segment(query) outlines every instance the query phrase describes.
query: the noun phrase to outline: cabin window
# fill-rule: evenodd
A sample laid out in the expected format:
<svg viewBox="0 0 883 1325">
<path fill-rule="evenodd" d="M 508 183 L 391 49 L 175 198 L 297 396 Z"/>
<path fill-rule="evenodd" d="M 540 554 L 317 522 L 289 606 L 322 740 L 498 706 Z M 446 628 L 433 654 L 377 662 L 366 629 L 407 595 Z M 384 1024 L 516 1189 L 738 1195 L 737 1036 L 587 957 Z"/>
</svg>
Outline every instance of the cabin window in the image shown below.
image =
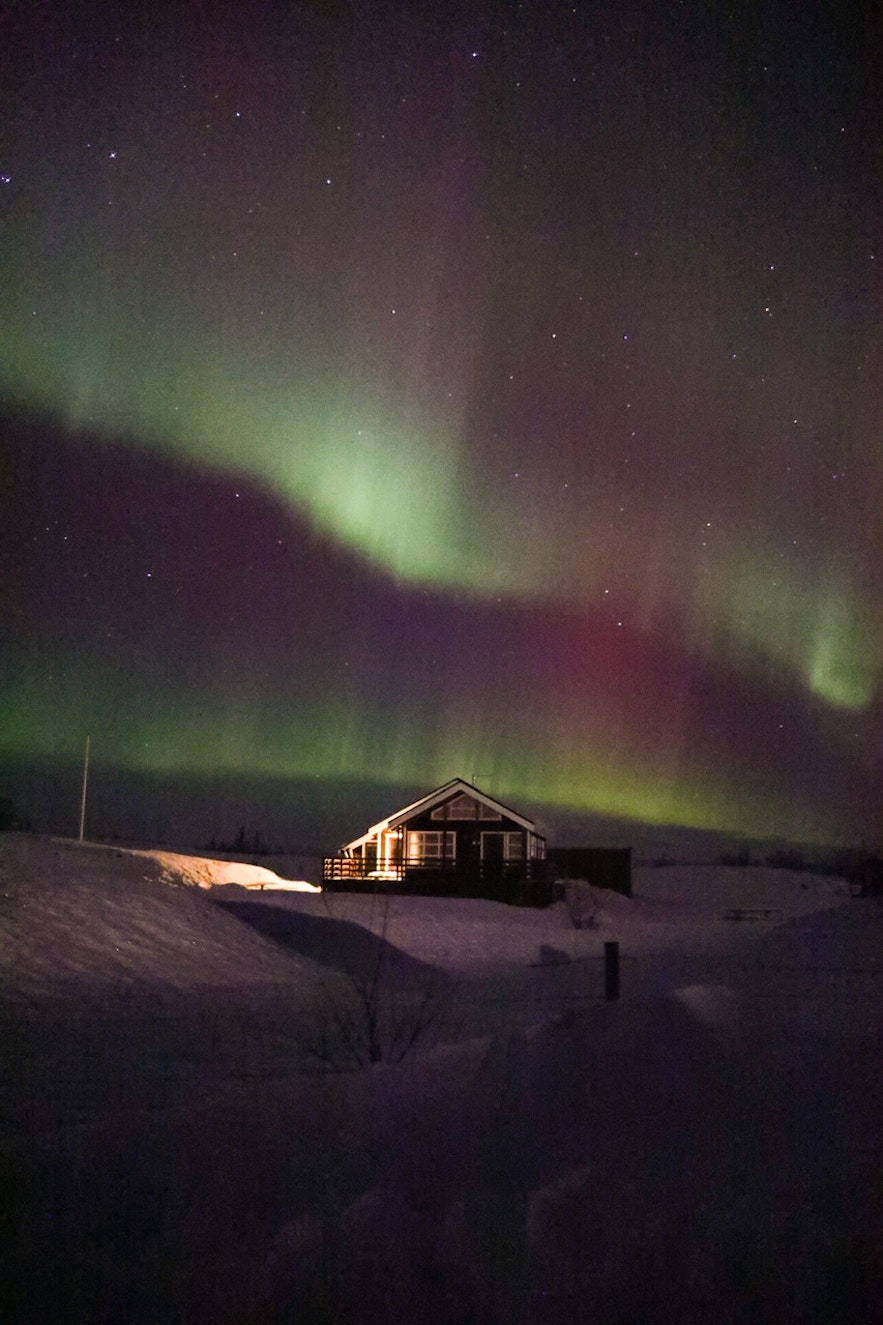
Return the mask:
<svg viewBox="0 0 883 1325">
<path fill-rule="evenodd" d="M 524 834 L 517 832 L 482 832 L 481 837 L 481 857 L 484 862 L 503 861 L 520 861 L 524 859 Z"/>
<path fill-rule="evenodd" d="M 452 831 L 430 830 L 426 831 L 409 831 L 408 836 L 408 864 L 431 864 L 454 860 L 456 853 L 456 834 Z"/>
<path fill-rule="evenodd" d="M 464 793 L 437 807 L 431 813 L 431 819 L 436 820 L 500 820 L 501 814 L 490 806 Z"/>
<path fill-rule="evenodd" d="M 524 837 L 522 833 L 518 832 L 507 832 L 505 835 L 505 846 L 504 857 L 506 860 L 513 861 L 523 860 L 524 856 Z"/>
</svg>

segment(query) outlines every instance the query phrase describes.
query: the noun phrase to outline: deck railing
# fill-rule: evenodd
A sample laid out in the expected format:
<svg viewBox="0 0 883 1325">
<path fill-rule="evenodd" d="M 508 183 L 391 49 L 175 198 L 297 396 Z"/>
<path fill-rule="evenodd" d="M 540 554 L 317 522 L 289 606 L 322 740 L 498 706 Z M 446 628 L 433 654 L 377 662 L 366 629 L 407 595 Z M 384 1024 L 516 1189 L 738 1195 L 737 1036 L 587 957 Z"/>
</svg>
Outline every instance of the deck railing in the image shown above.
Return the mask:
<svg viewBox="0 0 883 1325">
<path fill-rule="evenodd" d="M 373 865 L 358 857 L 336 856 L 323 859 L 323 878 L 328 881 L 347 879 L 373 879 L 390 880 L 403 879 L 410 870 L 430 870 L 454 873 L 458 872 L 457 862 L 451 859 L 429 858 L 415 856 L 393 862 L 388 862 L 381 865 Z"/>
<path fill-rule="evenodd" d="M 414 858 L 395 863 L 386 868 L 370 869 L 362 859 L 336 856 L 323 860 L 323 881 L 327 888 L 345 891 L 398 892 L 429 895 L 478 896 L 540 904 L 546 899 L 546 866 L 543 860 L 500 861 L 483 862 L 467 867 L 461 863 L 436 859 Z"/>
</svg>

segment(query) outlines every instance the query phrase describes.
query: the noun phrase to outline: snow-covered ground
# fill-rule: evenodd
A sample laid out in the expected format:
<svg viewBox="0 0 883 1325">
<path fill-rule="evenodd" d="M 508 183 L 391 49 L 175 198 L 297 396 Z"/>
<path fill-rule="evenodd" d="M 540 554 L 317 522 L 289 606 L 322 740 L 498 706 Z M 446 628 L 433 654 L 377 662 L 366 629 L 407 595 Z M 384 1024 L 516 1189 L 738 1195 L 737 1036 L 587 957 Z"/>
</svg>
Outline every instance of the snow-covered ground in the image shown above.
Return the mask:
<svg viewBox="0 0 883 1325">
<path fill-rule="evenodd" d="M 230 879 L 221 862 L 7 835 L 0 839 L 0 975 L 3 981 L 0 1137 L 4 1189 L 13 1194 L 1 1256 L 3 1321 L 187 1321 L 189 1325 L 248 1325 L 252 1322 L 591 1322 L 767 1322 L 821 1325 L 874 1322 L 883 1298 L 883 906 L 832 878 L 761 868 L 662 867 L 635 870 L 633 899 L 594 890 L 539 912 L 480 901 L 335 895 L 263 887 L 254 873 Z M 621 998 L 604 1000 L 604 942 L 620 943 Z M 358 1054 L 388 1060 L 357 1067 Z"/>
<path fill-rule="evenodd" d="M 231 884 L 251 889 L 265 889 L 312 893 L 321 892 L 320 887 L 303 880 L 292 880 L 280 878 L 277 873 L 263 866 L 245 862 L 212 859 L 159 850 L 142 851 L 137 849 L 130 854 L 147 858 L 159 864 L 166 880 L 172 882 L 184 882 L 205 888 Z"/>
</svg>

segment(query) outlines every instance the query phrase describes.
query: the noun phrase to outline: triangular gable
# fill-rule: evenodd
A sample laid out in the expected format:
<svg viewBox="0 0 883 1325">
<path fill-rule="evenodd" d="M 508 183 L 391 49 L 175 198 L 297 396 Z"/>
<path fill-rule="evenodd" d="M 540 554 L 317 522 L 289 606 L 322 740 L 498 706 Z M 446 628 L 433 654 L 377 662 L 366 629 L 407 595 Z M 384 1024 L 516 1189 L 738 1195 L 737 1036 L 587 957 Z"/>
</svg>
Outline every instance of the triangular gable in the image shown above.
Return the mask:
<svg viewBox="0 0 883 1325">
<path fill-rule="evenodd" d="M 416 812 L 424 807 L 424 803 L 441 793 L 459 786 L 461 779 L 453 779 L 451 782 L 434 792 L 419 799 L 368 828 L 363 834 L 344 845 L 341 849 L 345 851 L 357 848 L 365 843 L 375 839 L 383 832 L 388 830 L 394 820 L 398 823 L 402 822 L 402 816 L 409 817 L 412 812 Z"/>
<path fill-rule="evenodd" d="M 389 827 L 396 827 L 418 814 L 427 811 L 459 794 L 466 794 L 473 800 L 514 821 L 529 831 L 535 831 L 534 823 L 462 779 L 457 778 L 389 818 Z"/>
<path fill-rule="evenodd" d="M 456 820 L 481 820 L 497 822 L 502 818 L 501 812 L 487 804 L 484 800 L 468 792 L 458 791 L 454 795 L 439 802 L 430 812 L 430 819 L 435 820 L 451 819 Z"/>
<path fill-rule="evenodd" d="M 383 832 L 400 826 L 419 814 L 422 814 L 458 794 L 465 793 L 472 799 L 511 819 L 530 832 L 536 832 L 534 823 L 488 795 L 461 778 L 455 778 L 432 792 L 396 812 L 374 825 L 356 839 L 344 845 L 343 851 L 353 850 L 377 838 Z"/>
</svg>

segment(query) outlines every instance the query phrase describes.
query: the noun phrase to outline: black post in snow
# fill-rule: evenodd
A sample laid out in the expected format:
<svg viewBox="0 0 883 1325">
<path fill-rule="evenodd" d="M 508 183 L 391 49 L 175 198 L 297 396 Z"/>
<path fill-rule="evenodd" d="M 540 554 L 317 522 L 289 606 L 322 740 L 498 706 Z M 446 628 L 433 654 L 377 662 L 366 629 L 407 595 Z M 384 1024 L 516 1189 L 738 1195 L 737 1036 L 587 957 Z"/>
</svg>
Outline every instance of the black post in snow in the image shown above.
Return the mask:
<svg viewBox="0 0 883 1325">
<path fill-rule="evenodd" d="M 605 955 L 605 996 L 608 1001 L 618 999 L 620 991 L 619 960 L 619 944 L 616 940 L 604 943 Z"/>
</svg>

